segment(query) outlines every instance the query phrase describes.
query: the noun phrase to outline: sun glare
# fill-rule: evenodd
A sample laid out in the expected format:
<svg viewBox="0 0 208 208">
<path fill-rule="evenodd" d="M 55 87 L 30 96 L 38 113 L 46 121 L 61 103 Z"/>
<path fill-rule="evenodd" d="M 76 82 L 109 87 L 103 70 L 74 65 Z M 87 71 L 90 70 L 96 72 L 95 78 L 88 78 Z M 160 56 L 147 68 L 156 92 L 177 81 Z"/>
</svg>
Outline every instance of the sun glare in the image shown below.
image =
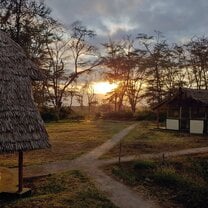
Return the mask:
<svg viewBox="0 0 208 208">
<path fill-rule="evenodd" d="M 93 86 L 94 92 L 97 94 L 105 94 L 111 91 L 117 87 L 117 84 L 113 83 L 112 84 L 108 82 L 96 82 L 98 83 L 94 83 Z"/>
</svg>

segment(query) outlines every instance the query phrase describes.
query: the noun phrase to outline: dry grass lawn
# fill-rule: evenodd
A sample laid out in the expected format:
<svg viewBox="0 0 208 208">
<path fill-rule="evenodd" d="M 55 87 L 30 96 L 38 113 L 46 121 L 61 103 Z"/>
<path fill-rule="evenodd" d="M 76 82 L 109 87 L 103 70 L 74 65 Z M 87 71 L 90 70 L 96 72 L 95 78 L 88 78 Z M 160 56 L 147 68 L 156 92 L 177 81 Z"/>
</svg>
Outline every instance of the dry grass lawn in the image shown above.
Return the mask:
<svg viewBox="0 0 208 208">
<path fill-rule="evenodd" d="M 122 156 L 135 155 L 146 153 L 156 153 L 168 151 L 174 151 L 189 148 L 201 147 L 208 146 L 208 136 L 192 135 L 185 133 L 172 132 L 164 131 L 160 131 L 155 129 L 155 124 L 148 122 L 139 122 L 137 127 L 131 132 L 125 138 L 122 142 Z M 101 158 L 117 157 L 119 152 L 119 144 L 108 153 Z"/>
<path fill-rule="evenodd" d="M 137 191 L 146 198 L 149 198 L 155 201 L 159 204 L 161 208 L 207 208 L 208 202 L 208 153 L 204 154 L 201 154 L 189 156 L 177 157 L 169 158 L 165 160 L 161 160 L 157 159 L 153 160 L 141 160 L 123 163 L 119 166 L 117 165 L 113 165 L 105 167 L 105 171 L 110 175 L 114 177 L 129 186 L 136 191 Z"/>
<path fill-rule="evenodd" d="M 87 152 L 111 138 L 113 135 L 129 125 L 130 125 L 130 122 L 126 122 L 106 121 L 99 120 L 97 121 L 90 121 L 70 122 L 70 121 L 55 123 L 50 123 L 46 125 L 47 130 L 50 138 L 50 143 L 52 144 L 52 148 L 47 150 L 41 150 L 33 151 L 25 153 L 24 162 L 26 166 L 30 165 L 46 163 L 61 160 L 70 160 L 76 158 L 82 154 Z M 8 155 L 0 155 L 0 166 L 7 167 L 17 167 L 17 155 L 13 154 Z"/>
<path fill-rule="evenodd" d="M 62 208 L 107 208 L 116 208 L 104 195 L 97 190 L 89 179 L 79 171 L 74 170 L 76 171 L 72 171 L 60 174 L 56 174 L 51 176 L 27 180 L 25 186 L 32 188 L 33 191 L 32 196 L 24 199 L 15 200 L 11 201 L 6 201 L 0 200 L 1 208 Z"/>
</svg>

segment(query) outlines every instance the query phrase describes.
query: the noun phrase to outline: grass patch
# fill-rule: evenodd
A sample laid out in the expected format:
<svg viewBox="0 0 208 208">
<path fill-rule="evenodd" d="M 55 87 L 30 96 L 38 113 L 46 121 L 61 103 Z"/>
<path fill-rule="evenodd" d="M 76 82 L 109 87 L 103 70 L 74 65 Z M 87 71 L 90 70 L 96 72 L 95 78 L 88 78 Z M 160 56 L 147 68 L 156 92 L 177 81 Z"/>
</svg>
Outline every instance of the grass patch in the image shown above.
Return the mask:
<svg viewBox="0 0 208 208">
<path fill-rule="evenodd" d="M 167 168 L 161 168 L 161 169 L 156 171 L 153 175 L 152 177 L 154 180 L 154 182 L 161 186 L 168 187 L 176 189 L 180 189 L 185 187 L 191 183 L 188 179 L 176 173 L 175 169 Z"/>
<path fill-rule="evenodd" d="M 139 170 L 152 169 L 156 168 L 156 164 L 152 161 L 146 160 L 145 161 L 141 160 L 140 161 L 136 161 L 134 164 L 134 169 L 137 170 Z"/>
<path fill-rule="evenodd" d="M 148 194 L 154 198 L 156 197 L 162 206 L 169 207 L 174 207 L 199 208 L 207 208 L 208 200 L 208 185 L 207 176 L 208 158 L 208 154 L 204 154 L 190 157 L 181 157 L 169 159 L 166 159 L 166 161 L 154 160 L 155 161 L 142 160 L 134 162 L 122 163 L 120 167 L 116 166 L 107 167 L 107 169 L 111 168 L 110 169 L 115 177 L 127 184 L 134 187 L 136 191 L 138 187 L 142 187 L 146 190 Z M 138 188 L 140 190 L 142 188 Z"/>
<path fill-rule="evenodd" d="M 47 177 L 39 178 L 34 179 L 26 181 L 27 186 L 32 188 L 33 192 L 32 196 L 24 199 L 20 199 L 15 201 L 5 202 L 1 202 L 1 208 L 34 208 L 32 207 L 41 208 L 80 208 L 84 207 L 89 208 L 115 208 L 115 206 L 101 193 L 97 190 L 88 178 L 79 171 L 72 171 L 64 173 L 52 175 Z"/>
<path fill-rule="evenodd" d="M 54 123 L 45 124 L 50 138 L 50 142 L 52 145 L 52 149 L 43 150 L 39 150 L 25 153 L 24 160 L 24 166 L 46 163 L 61 160 L 71 160 L 95 148 L 103 143 L 107 140 L 111 138 L 115 134 L 132 123 L 128 122 L 106 121 L 98 120 L 96 121 L 81 121 L 77 122 L 67 121 L 62 121 L 58 123 L 52 122 Z M 7 167 L 17 167 L 17 154 L 12 154 L 10 155 L 6 155 L 0 156 L 0 166 Z"/>
<path fill-rule="evenodd" d="M 115 166 L 117 167 L 113 167 L 112 172 L 112 173 L 126 182 L 130 185 L 134 185 L 136 181 L 136 177 L 132 174 L 129 174 L 131 173 L 124 171 L 126 170 L 121 168 L 121 167 Z"/>
<path fill-rule="evenodd" d="M 156 125 L 153 122 L 142 121 L 138 123 L 136 128 L 134 129 L 126 136 L 122 142 L 122 149 L 121 156 L 136 155 L 150 153 L 157 153 L 162 152 L 173 151 L 190 148 L 194 148 L 208 146 L 208 137 L 206 136 L 194 135 L 184 134 L 177 132 L 172 132 L 155 130 Z M 119 145 L 117 145 L 109 152 L 102 157 L 105 158 L 117 157 L 119 153 Z"/>
</svg>

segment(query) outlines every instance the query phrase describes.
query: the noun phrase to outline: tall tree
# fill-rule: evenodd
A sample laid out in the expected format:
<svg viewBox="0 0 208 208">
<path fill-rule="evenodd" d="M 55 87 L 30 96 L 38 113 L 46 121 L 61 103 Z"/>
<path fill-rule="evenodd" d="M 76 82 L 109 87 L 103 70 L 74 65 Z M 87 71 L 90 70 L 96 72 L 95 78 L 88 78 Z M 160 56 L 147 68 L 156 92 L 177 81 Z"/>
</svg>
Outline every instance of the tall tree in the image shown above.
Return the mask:
<svg viewBox="0 0 208 208">
<path fill-rule="evenodd" d="M 92 107 L 96 105 L 97 103 L 96 95 L 94 89 L 92 85 L 89 81 L 86 81 L 86 82 L 84 86 L 86 94 L 88 107 L 88 110 L 89 116 L 92 111 Z"/>
<path fill-rule="evenodd" d="M 198 38 L 194 38 L 186 44 L 185 45 L 187 52 L 187 63 L 190 70 L 193 75 L 193 82 L 195 83 L 195 87 L 198 89 L 208 89 L 208 38 L 206 37 L 196 37 Z"/>
<path fill-rule="evenodd" d="M 77 79 L 84 74 L 91 72 L 93 68 L 99 65 L 99 61 L 96 55 L 96 51 L 94 46 L 88 43 L 89 39 L 93 38 L 95 35 L 94 31 L 88 29 L 79 22 L 76 22 L 72 24 L 70 37 L 66 37 L 66 33 L 61 37 L 57 36 L 57 42 L 48 45 L 48 75 L 47 86 L 48 92 L 57 114 L 57 118 L 59 119 L 59 114 L 63 103 L 63 99 L 67 94 L 72 85 L 77 82 Z"/>
<path fill-rule="evenodd" d="M 113 42 L 111 41 L 103 46 L 107 49 L 107 55 L 103 59 L 103 64 L 110 70 L 106 74 L 106 78 L 111 82 L 117 83 L 117 88 L 110 92 L 109 95 L 108 100 L 114 103 L 115 111 L 121 111 L 122 107 L 125 100 L 128 99 L 130 105 L 133 112 L 137 111 L 136 110 L 136 106 L 138 103 L 141 96 L 141 88 L 144 81 L 145 73 L 144 67 L 143 58 L 145 54 L 141 51 L 135 49 L 134 40 L 132 40 L 130 36 L 128 36 L 120 42 Z"/>
<path fill-rule="evenodd" d="M 139 34 L 137 38 L 143 46 L 143 50 L 149 55 L 146 59 L 146 63 L 148 79 L 147 82 L 148 84 L 147 89 L 147 93 L 146 93 L 148 100 L 148 102 L 152 104 L 155 103 L 159 103 L 161 102 L 163 98 L 165 93 L 164 86 L 164 68 L 167 67 L 167 59 L 166 61 L 167 56 L 168 46 L 161 33 L 157 31 L 155 36 L 149 36 L 145 34 Z"/>
<path fill-rule="evenodd" d="M 22 47 L 29 58 L 41 69 L 43 69 L 47 58 L 47 53 L 46 46 L 54 41 L 54 34 L 55 28 L 60 25 L 51 17 L 51 10 L 45 5 L 44 1 L 32 0 L 0 0 L 0 29 L 8 33 L 14 41 L 18 43 Z M 48 96 L 45 90 L 45 85 L 43 82 L 34 83 L 33 89 L 35 102 L 38 104 L 38 107 L 43 107 L 48 99 Z"/>
<path fill-rule="evenodd" d="M 0 0 L 0 25 L 1 29 L 7 32 L 15 42 L 19 43 L 25 51 L 29 58 L 34 60 L 39 59 L 39 61 L 43 57 L 45 53 L 43 48 L 45 48 L 45 43 L 49 41 L 50 38 L 52 38 L 51 27 L 55 24 L 56 26 L 56 21 L 50 16 L 51 10 L 47 7 L 43 1 L 27 0 Z"/>
<path fill-rule="evenodd" d="M 109 101 L 114 103 L 114 110 L 119 112 L 122 108 L 124 98 L 126 90 L 126 86 L 125 79 L 128 72 L 127 71 L 127 64 L 128 66 L 125 50 L 125 45 L 124 41 L 114 42 L 111 40 L 108 41 L 110 42 L 103 44 L 106 54 L 102 59 L 102 63 L 106 68 L 107 66 L 108 70 L 105 74 L 106 79 L 110 82 L 118 84 L 117 88 L 112 91 L 112 92 L 108 93 L 109 97 L 108 98 Z"/>
</svg>

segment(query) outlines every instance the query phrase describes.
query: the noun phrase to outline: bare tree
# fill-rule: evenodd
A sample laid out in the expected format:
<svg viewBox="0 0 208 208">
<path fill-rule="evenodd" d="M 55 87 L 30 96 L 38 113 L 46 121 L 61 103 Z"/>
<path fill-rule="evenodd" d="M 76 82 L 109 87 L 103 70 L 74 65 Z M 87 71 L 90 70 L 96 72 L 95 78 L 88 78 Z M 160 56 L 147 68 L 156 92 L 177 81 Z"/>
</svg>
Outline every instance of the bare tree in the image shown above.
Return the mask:
<svg viewBox="0 0 208 208">
<path fill-rule="evenodd" d="M 65 38 L 66 34 L 57 37 L 57 41 L 53 44 L 49 44 L 47 48 L 48 50 L 48 76 L 49 78 L 47 84 L 48 94 L 50 95 L 51 101 L 53 104 L 57 114 L 57 118 L 59 119 L 59 115 L 61 107 L 62 107 L 63 99 L 67 94 L 72 84 L 76 83 L 77 79 L 83 74 L 91 72 L 91 70 L 99 64 L 98 58 L 96 56 L 96 52 L 94 47 L 87 42 L 89 39 L 94 37 L 94 32 L 81 25 L 81 23 L 77 22 L 72 25 L 71 32 L 71 36 L 67 39 Z"/>
<path fill-rule="evenodd" d="M 92 106 L 97 104 L 96 93 L 95 95 L 94 89 L 92 85 L 89 81 L 86 81 L 85 85 L 84 86 L 86 94 L 87 101 L 88 105 L 88 113 L 90 114 L 92 111 Z"/>
<path fill-rule="evenodd" d="M 208 38 L 206 37 L 198 37 L 194 38 L 186 44 L 185 43 L 185 47 L 187 51 L 187 56 L 186 56 L 188 64 L 189 69 L 191 69 L 191 73 L 194 75 L 193 80 L 194 78 L 195 87 L 198 89 L 208 89 Z"/>
</svg>

